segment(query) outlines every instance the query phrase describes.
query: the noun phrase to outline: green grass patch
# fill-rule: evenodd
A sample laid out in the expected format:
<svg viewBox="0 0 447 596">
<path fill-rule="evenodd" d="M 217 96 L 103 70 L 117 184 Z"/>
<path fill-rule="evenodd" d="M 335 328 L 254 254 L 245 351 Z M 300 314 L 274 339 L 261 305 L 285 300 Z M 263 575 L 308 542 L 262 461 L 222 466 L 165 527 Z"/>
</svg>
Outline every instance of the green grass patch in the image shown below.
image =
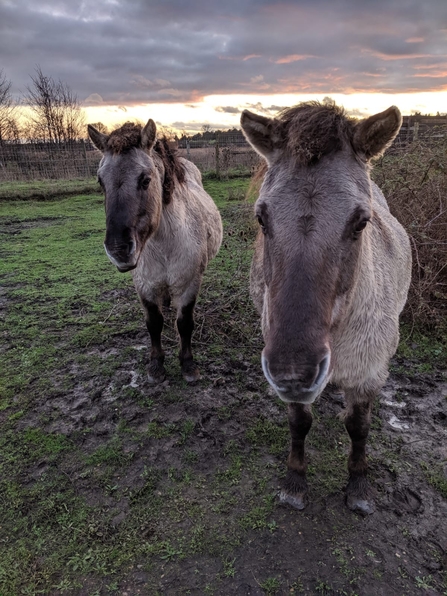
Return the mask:
<svg viewBox="0 0 447 596">
<path fill-rule="evenodd" d="M 61 197 L 66 196 L 84 194 L 98 194 L 98 183 L 95 177 L 90 179 L 68 180 L 59 179 L 59 180 L 22 181 L 0 182 L 0 201 L 31 200 L 41 201 L 42 200 L 60 200 Z"/>
</svg>

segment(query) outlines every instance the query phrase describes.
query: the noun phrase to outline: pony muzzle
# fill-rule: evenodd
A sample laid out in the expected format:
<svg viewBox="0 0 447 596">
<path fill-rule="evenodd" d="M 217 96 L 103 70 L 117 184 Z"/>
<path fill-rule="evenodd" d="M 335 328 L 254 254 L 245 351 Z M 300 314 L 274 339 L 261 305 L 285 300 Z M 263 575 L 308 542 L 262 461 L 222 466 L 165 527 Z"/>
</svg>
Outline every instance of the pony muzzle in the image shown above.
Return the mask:
<svg viewBox="0 0 447 596">
<path fill-rule="evenodd" d="M 134 240 L 131 240 L 124 245 L 120 245 L 118 249 L 112 250 L 107 247 L 106 243 L 104 243 L 104 248 L 107 255 L 112 264 L 116 266 L 119 272 L 126 272 L 132 270 L 137 266 L 138 256 L 136 253 L 136 244 Z"/>
<path fill-rule="evenodd" d="M 261 357 L 262 367 L 265 377 L 280 399 L 287 403 L 296 403 L 309 404 L 314 402 L 316 398 L 320 395 L 330 379 L 330 364 L 331 362 L 330 351 L 328 351 L 319 363 L 315 371 L 314 379 L 309 385 L 303 382 L 299 376 L 289 375 L 285 378 L 279 379 L 274 378 L 271 374 L 268 361 L 263 352 Z"/>
</svg>

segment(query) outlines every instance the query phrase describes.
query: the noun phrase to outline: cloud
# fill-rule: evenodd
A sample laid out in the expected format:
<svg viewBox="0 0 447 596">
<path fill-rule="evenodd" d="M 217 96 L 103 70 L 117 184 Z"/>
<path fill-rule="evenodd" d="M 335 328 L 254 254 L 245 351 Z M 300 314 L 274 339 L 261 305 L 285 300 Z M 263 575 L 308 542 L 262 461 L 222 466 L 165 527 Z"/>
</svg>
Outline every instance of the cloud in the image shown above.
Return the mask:
<svg viewBox="0 0 447 596">
<path fill-rule="evenodd" d="M 260 102 L 255 103 L 247 103 L 245 106 L 246 109 L 252 110 L 256 112 L 264 114 L 268 116 L 271 116 L 288 106 L 281 106 L 271 105 L 270 107 L 266 107 Z"/>
<path fill-rule="evenodd" d="M 141 0 L 97 0 L 93 3 L 56 0 L 37 3 L 26 0 L 0 3 L 0 52 L 7 77 L 12 80 L 14 93 L 18 96 L 29 84 L 35 65 L 40 64 L 44 73 L 67 83 L 78 96 L 88 98 L 88 105 L 101 105 L 96 95 L 101 97 L 105 105 L 132 105 L 163 101 L 191 103 L 213 94 L 260 93 L 343 93 L 385 91 L 391 93 L 447 89 L 447 77 L 440 65 L 447 61 L 444 25 L 447 20 L 447 1 L 380 0 L 353 3 L 346 0 L 307 0 L 279 2 L 275 0 L 218 1 L 212 0 L 189 3 L 179 0 L 145 2 Z M 415 76 L 415 69 L 427 73 L 438 65 L 437 76 Z"/>
<path fill-rule="evenodd" d="M 241 111 L 239 108 L 231 106 L 219 106 L 215 108 L 216 112 L 235 114 L 240 113 Z"/>
<path fill-rule="evenodd" d="M 294 54 L 292 55 L 285 56 L 275 60 L 273 60 L 274 63 L 279 64 L 288 64 L 290 63 L 308 59 L 314 57 L 310 55 L 300 55 Z"/>
<path fill-rule="evenodd" d="M 190 122 L 178 121 L 170 123 L 169 127 L 175 130 L 180 131 L 184 131 L 188 133 L 193 133 L 202 132 L 204 126 L 209 127 L 209 130 L 227 130 L 229 126 L 225 126 L 220 123 L 200 122 L 194 121 Z"/>
<path fill-rule="evenodd" d="M 163 79 L 155 78 L 157 79 L 154 79 L 155 84 L 162 87 L 170 87 L 171 85 L 172 84 L 168 81 Z"/>
<path fill-rule="evenodd" d="M 83 104 L 89 106 L 100 105 L 104 104 L 104 101 L 102 97 L 97 93 L 91 93 L 83 102 Z"/>
</svg>

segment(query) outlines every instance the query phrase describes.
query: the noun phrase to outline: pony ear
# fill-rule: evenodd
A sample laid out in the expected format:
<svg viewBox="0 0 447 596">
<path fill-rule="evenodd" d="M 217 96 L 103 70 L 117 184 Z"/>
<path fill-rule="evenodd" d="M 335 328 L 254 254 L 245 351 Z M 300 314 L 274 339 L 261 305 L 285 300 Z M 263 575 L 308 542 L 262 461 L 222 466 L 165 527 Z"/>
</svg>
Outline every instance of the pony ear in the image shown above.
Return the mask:
<svg viewBox="0 0 447 596">
<path fill-rule="evenodd" d="M 392 142 L 398 133 L 402 123 L 402 117 L 400 111 L 396 106 L 392 106 L 386 110 L 370 117 L 358 123 L 355 128 L 353 140 L 354 148 L 356 152 L 364 154 L 367 160 L 380 156 Z"/>
<path fill-rule="evenodd" d="M 276 132 L 276 120 L 255 114 L 247 110 L 243 110 L 240 121 L 243 132 L 248 141 L 256 151 L 268 161 L 276 146 L 278 140 Z"/>
<path fill-rule="evenodd" d="M 108 138 L 108 135 L 104 134 L 100 132 L 95 128 L 89 124 L 87 128 L 88 128 L 88 133 L 89 137 L 96 148 L 103 152 L 105 151 L 106 146 Z"/>
<path fill-rule="evenodd" d="M 155 122 L 150 118 L 147 123 L 143 129 L 141 135 L 141 144 L 142 148 L 148 151 L 152 148 L 155 142 L 156 138 L 156 127 Z"/>
</svg>

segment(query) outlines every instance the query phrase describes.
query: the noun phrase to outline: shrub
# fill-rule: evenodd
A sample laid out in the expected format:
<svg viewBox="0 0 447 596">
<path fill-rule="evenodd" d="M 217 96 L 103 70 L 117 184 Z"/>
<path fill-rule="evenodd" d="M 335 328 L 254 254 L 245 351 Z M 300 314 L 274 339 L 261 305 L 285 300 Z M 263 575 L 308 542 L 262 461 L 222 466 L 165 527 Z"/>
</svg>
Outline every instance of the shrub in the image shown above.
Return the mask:
<svg viewBox="0 0 447 596">
<path fill-rule="evenodd" d="M 411 143 L 399 148 L 392 149 L 376 163 L 373 172 L 373 178 L 385 194 L 392 212 L 406 229 L 410 237 L 413 256 L 412 282 L 409 293 L 408 301 L 402 318 L 418 328 L 425 327 L 445 333 L 446 329 L 447 301 L 447 175 L 446 166 L 447 138 L 437 137 Z"/>
</svg>

